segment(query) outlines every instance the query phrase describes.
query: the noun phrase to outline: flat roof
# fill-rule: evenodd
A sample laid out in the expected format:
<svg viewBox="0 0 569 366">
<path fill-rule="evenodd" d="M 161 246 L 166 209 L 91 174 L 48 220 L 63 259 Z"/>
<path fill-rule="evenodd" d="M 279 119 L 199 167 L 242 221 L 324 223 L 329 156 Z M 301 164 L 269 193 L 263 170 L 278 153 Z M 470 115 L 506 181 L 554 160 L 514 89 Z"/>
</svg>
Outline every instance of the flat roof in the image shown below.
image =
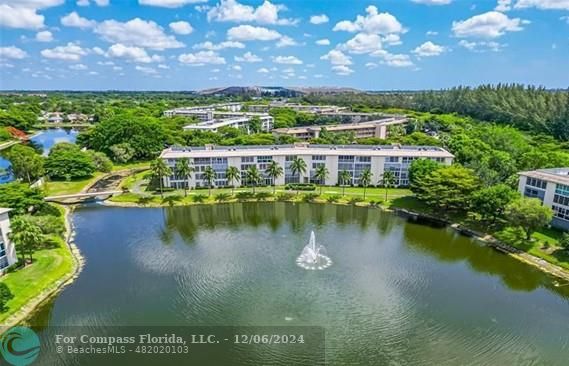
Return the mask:
<svg viewBox="0 0 569 366">
<path fill-rule="evenodd" d="M 366 121 L 357 123 L 335 124 L 329 125 L 316 125 L 299 127 L 281 128 L 274 129 L 273 131 L 279 133 L 306 133 L 310 131 L 319 130 L 325 127 L 328 131 L 339 130 L 346 130 L 357 129 L 372 128 L 378 125 L 386 124 L 403 123 L 407 121 L 407 119 L 403 117 L 399 119 L 394 120 L 393 117 L 387 117 L 382 119 L 370 121 Z"/>
<path fill-rule="evenodd" d="M 205 157 L 217 156 L 230 157 L 269 155 L 281 156 L 286 155 L 330 155 L 335 156 L 339 155 L 392 156 L 431 157 L 451 158 L 455 157 L 451 153 L 440 147 L 432 146 L 410 146 L 388 145 L 321 145 L 302 144 L 298 145 L 268 145 L 246 146 L 224 146 L 178 147 L 173 147 L 163 150 L 160 156 L 162 158 Z"/>
<path fill-rule="evenodd" d="M 1 208 L 0 206 L 0 215 L 7 213 L 11 211 L 13 210 L 10 208 Z"/>
<path fill-rule="evenodd" d="M 519 172 L 518 175 L 521 175 L 534 178 L 540 179 L 546 181 L 565 185 L 569 185 L 569 167 L 564 167 L 560 168 L 540 169 L 532 171 Z"/>
</svg>

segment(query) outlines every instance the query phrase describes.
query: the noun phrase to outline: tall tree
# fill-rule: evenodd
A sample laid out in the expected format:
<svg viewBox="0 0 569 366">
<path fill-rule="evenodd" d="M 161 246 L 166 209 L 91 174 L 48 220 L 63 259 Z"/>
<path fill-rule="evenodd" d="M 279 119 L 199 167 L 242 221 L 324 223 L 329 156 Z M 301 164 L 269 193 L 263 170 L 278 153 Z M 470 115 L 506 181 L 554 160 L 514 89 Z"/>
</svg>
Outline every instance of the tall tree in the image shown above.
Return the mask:
<svg viewBox="0 0 569 366">
<path fill-rule="evenodd" d="M 469 208 L 471 201 L 473 192 L 480 188 L 480 182 L 478 178 L 471 169 L 467 169 L 457 164 L 455 165 L 442 167 L 432 172 L 423 179 L 421 191 L 417 194 L 418 198 L 429 204 L 438 208 L 446 210 L 463 211 Z"/>
<path fill-rule="evenodd" d="M 9 149 L 5 155 L 11 164 L 11 171 L 16 178 L 24 180 L 30 184 L 39 178 L 44 175 L 44 158 L 39 154 L 32 147 L 16 144 Z"/>
<path fill-rule="evenodd" d="M 380 183 L 385 189 L 385 200 L 387 203 L 388 197 L 388 191 L 390 187 L 395 187 L 396 177 L 393 171 L 385 171 L 381 177 Z"/>
<path fill-rule="evenodd" d="M 152 161 L 150 166 L 151 170 L 153 176 L 158 179 L 159 183 L 160 191 L 161 198 L 163 198 L 163 178 L 172 174 L 171 168 L 167 165 L 163 159 L 158 158 Z"/>
<path fill-rule="evenodd" d="M 498 218 L 504 217 L 505 209 L 518 195 L 515 191 L 505 184 L 499 184 L 494 186 L 483 188 L 475 192 L 474 193 L 472 199 L 472 207 L 474 211 L 480 214 L 485 221 L 489 221 L 494 224 Z"/>
<path fill-rule="evenodd" d="M 320 195 L 322 195 L 322 188 L 325 183 L 325 182 L 329 175 L 329 171 L 325 165 L 321 164 L 316 167 L 314 174 L 314 178 L 319 181 L 321 182 L 320 187 Z"/>
<path fill-rule="evenodd" d="M 246 173 L 247 181 L 251 183 L 253 187 L 253 193 L 255 193 L 255 188 L 260 182 L 262 178 L 261 179 L 261 174 L 256 165 L 252 165 L 247 169 Z"/>
<path fill-rule="evenodd" d="M 208 186 L 208 195 L 211 196 L 211 189 L 215 182 L 216 176 L 217 176 L 215 171 L 214 170 L 211 166 L 207 166 L 204 171 L 203 174 L 203 178 L 207 184 Z"/>
<path fill-rule="evenodd" d="M 364 190 L 363 198 L 366 199 L 366 191 L 367 187 L 371 184 L 373 174 L 369 168 L 365 168 L 361 173 L 359 178 L 360 180 L 360 184 L 363 186 Z"/>
<path fill-rule="evenodd" d="M 542 205 L 542 203 L 539 199 L 522 197 L 514 201 L 507 206 L 506 211 L 507 216 L 512 225 L 521 227 L 526 234 L 526 239 L 530 242 L 532 233 L 550 222 L 553 216 L 553 212 L 551 208 Z"/>
<path fill-rule="evenodd" d="M 339 183 L 341 184 L 342 188 L 342 196 L 346 195 L 345 194 L 345 188 L 348 183 L 352 181 L 352 176 L 350 172 L 346 170 L 342 170 L 339 174 Z"/>
<path fill-rule="evenodd" d="M 176 175 L 185 179 L 187 184 L 188 185 L 184 184 L 184 196 L 187 197 L 187 191 L 189 186 L 192 173 L 195 169 L 191 166 L 188 158 L 181 158 L 183 159 L 178 159 L 175 164 L 175 169 Z"/>
<path fill-rule="evenodd" d="M 276 180 L 283 175 L 284 172 L 282 167 L 276 161 L 272 160 L 269 164 L 265 172 L 267 176 L 271 178 L 273 182 L 273 195 L 276 191 Z"/>
<path fill-rule="evenodd" d="M 15 244 L 19 251 L 21 252 L 24 259 L 27 253 L 29 256 L 30 262 L 33 262 L 33 253 L 38 250 L 44 239 L 41 229 L 23 216 L 17 216 L 12 220 L 10 238 Z"/>
<path fill-rule="evenodd" d="M 420 190 L 421 186 L 421 180 L 432 172 L 438 169 L 442 165 L 431 159 L 417 159 L 412 162 L 408 169 L 409 175 L 410 189 L 416 193 Z"/>
<path fill-rule="evenodd" d="M 229 166 L 226 170 L 226 177 L 232 189 L 232 195 L 234 194 L 234 190 L 235 186 L 233 183 L 235 182 L 239 182 L 241 178 L 241 176 L 240 172 L 238 168 L 234 166 Z"/>
</svg>

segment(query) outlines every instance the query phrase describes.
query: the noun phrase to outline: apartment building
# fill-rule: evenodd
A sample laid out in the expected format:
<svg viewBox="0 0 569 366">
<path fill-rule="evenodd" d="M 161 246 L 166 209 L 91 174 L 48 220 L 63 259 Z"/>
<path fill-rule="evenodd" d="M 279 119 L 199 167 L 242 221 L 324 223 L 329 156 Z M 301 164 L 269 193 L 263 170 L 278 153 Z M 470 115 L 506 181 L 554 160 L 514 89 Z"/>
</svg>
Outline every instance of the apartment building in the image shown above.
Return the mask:
<svg viewBox="0 0 569 366">
<path fill-rule="evenodd" d="M 215 186 L 221 187 L 231 185 L 247 185 L 246 171 L 254 164 L 263 175 L 262 185 L 283 185 L 289 183 L 312 183 L 330 185 L 338 184 L 339 173 L 344 170 L 350 172 L 353 185 L 358 185 L 361 172 L 368 168 L 373 174 L 373 184 L 377 184 L 385 171 L 392 171 L 396 178 L 395 186 L 409 186 L 408 169 L 413 160 L 422 158 L 434 160 L 449 166 L 453 160 L 453 155 L 440 147 L 426 146 L 408 146 L 390 145 L 386 146 L 354 145 L 337 146 L 333 145 L 312 145 L 305 143 L 291 145 L 255 146 L 216 146 L 210 145 L 203 147 L 172 147 L 163 151 L 160 156 L 172 168 L 173 174 L 164 178 L 164 186 L 178 189 L 186 187 L 191 188 L 208 186 L 202 174 L 209 165 L 216 173 Z M 183 158 L 188 158 L 195 171 L 189 180 L 176 174 L 175 167 L 176 161 Z M 284 169 L 284 174 L 274 182 L 265 172 L 270 161 L 275 161 Z M 299 177 L 292 172 L 291 163 L 296 158 L 304 159 L 307 167 L 306 173 Z M 229 166 L 237 167 L 241 173 L 241 182 L 228 182 L 225 173 Z M 315 172 L 319 165 L 325 165 L 330 173 L 324 182 L 315 179 Z"/>
<path fill-rule="evenodd" d="M 183 127 L 184 130 L 197 130 L 217 132 L 222 127 L 231 127 L 241 129 L 247 132 L 248 134 L 253 132 L 251 128 L 251 122 L 253 118 L 257 117 L 261 123 L 261 131 L 268 132 L 272 130 L 274 125 L 274 118 L 267 114 L 242 114 L 241 116 L 210 120 L 194 124 L 191 124 Z"/>
<path fill-rule="evenodd" d="M 519 192 L 527 197 L 540 199 L 544 205 L 553 209 L 554 215 L 551 225 L 564 230 L 569 230 L 569 168 L 553 168 L 551 169 L 543 169 L 532 171 L 528 171 L 519 173 Z"/>
<path fill-rule="evenodd" d="M 214 119 L 213 113 L 217 111 L 235 112 L 239 112 L 242 108 L 242 103 L 232 102 L 230 103 L 223 103 L 201 106 L 188 107 L 178 108 L 173 109 L 164 111 L 163 114 L 166 117 L 182 116 L 185 117 L 195 117 L 202 121 L 206 121 Z"/>
<path fill-rule="evenodd" d="M 8 236 L 10 232 L 10 220 L 8 215 L 11 210 L 6 208 L 0 208 L 0 274 L 3 274 L 6 270 L 9 267 L 16 263 L 17 261 L 16 251 L 14 246 L 10 240 Z"/>
</svg>

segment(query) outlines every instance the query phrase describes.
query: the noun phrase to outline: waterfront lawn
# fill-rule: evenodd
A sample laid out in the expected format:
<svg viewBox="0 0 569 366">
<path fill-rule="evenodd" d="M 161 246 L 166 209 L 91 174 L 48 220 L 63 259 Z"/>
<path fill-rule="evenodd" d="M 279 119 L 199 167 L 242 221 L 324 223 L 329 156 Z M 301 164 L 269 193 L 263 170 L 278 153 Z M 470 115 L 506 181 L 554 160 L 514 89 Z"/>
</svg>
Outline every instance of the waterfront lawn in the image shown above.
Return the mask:
<svg viewBox="0 0 569 366">
<path fill-rule="evenodd" d="M 97 172 L 92 177 L 74 180 L 68 181 L 47 181 L 44 187 L 45 187 L 46 196 L 51 196 L 72 194 L 79 193 L 87 186 L 95 181 L 105 174 L 101 172 Z"/>
<path fill-rule="evenodd" d="M 56 283 L 73 270 L 73 259 L 70 251 L 62 239 L 53 239 L 57 242 L 58 246 L 54 248 L 40 250 L 34 253 L 34 260 L 32 264 L 9 273 L 0 278 L 0 282 L 5 283 L 15 297 L 6 303 L 7 311 L 0 314 L 0 324 L 4 323 L 6 319 L 15 313 L 20 310 L 26 311 L 23 307 L 30 301 L 49 289 L 56 285 Z"/>
</svg>

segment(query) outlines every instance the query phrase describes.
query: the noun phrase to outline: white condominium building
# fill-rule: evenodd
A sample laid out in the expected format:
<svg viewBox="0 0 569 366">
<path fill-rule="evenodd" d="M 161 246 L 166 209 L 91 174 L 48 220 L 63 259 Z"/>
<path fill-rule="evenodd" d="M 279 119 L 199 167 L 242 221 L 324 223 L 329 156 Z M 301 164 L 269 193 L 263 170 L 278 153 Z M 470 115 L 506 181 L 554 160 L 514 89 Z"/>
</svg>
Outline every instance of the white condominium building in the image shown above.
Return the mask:
<svg viewBox="0 0 569 366">
<path fill-rule="evenodd" d="M 554 215 L 551 225 L 561 229 L 569 230 L 569 168 L 552 168 L 518 173 L 520 177 L 519 182 L 519 190 L 523 195 L 527 197 L 540 199 L 544 205 L 553 209 Z"/>
<path fill-rule="evenodd" d="M 8 235 L 10 232 L 10 220 L 8 214 L 11 210 L 6 208 L 0 208 L 0 274 L 3 274 L 6 270 L 9 267 L 17 262 L 16 250 L 9 238 Z"/>
<path fill-rule="evenodd" d="M 394 171 L 397 186 L 405 186 L 409 185 L 408 168 L 413 160 L 422 158 L 434 160 L 449 166 L 453 160 L 453 155 L 440 147 L 426 146 L 404 146 L 394 145 L 384 146 L 362 145 L 312 145 L 305 143 L 291 145 L 239 146 L 172 147 L 163 151 L 160 156 L 172 169 L 173 175 L 164 178 L 165 186 L 179 189 L 186 187 L 193 188 L 207 186 L 203 173 L 209 165 L 216 173 L 215 186 L 247 185 L 246 171 L 254 165 L 262 173 L 262 185 L 283 185 L 289 183 L 313 183 L 329 185 L 338 185 L 339 172 L 346 171 L 350 173 L 353 185 L 358 185 L 361 172 L 368 168 L 373 174 L 373 184 L 376 185 L 385 171 Z M 178 176 L 175 170 L 176 161 L 186 157 L 195 170 L 190 179 Z M 271 161 L 275 161 L 283 168 L 284 174 L 274 182 L 265 172 Z M 292 173 L 291 164 L 296 157 L 303 159 L 307 167 L 306 172 L 300 176 Z M 227 182 L 226 171 L 229 166 L 237 167 L 241 174 L 241 180 L 237 182 Z M 322 182 L 314 178 L 316 169 L 322 165 L 326 166 L 329 172 L 327 179 Z"/>
<path fill-rule="evenodd" d="M 260 122 L 260 127 L 261 131 L 268 132 L 272 130 L 274 125 L 274 118 L 267 114 L 244 114 L 241 116 L 233 116 L 229 118 L 217 119 L 187 125 L 182 128 L 185 130 L 197 130 L 217 132 L 220 127 L 231 127 L 241 129 L 247 132 L 248 134 L 253 132 L 251 128 L 251 123 L 254 118 L 258 118 Z"/>
</svg>

